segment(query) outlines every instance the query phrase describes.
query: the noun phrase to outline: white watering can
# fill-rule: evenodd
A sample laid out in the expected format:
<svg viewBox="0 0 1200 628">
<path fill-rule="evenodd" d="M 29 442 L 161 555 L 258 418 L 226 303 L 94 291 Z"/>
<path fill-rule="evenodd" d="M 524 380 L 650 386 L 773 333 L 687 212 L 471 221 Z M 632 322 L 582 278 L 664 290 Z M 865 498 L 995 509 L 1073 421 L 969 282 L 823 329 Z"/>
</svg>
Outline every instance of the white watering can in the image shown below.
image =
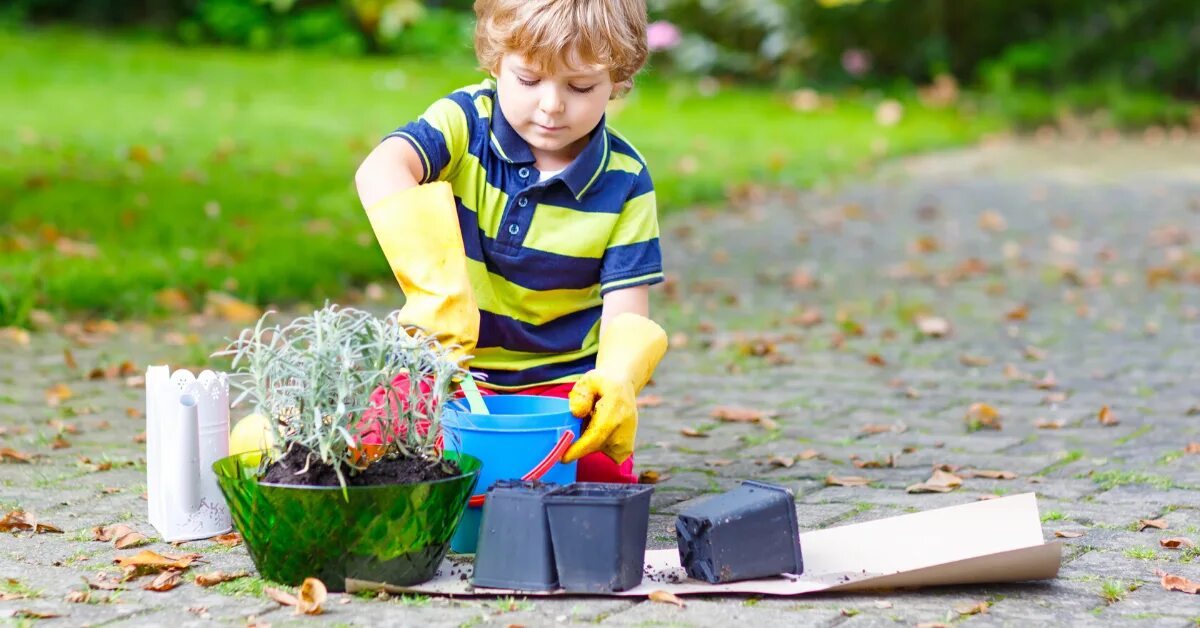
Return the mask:
<svg viewBox="0 0 1200 628">
<path fill-rule="evenodd" d="M 145 380 L 147 433 L 146 448 L 148 508 L 149 520 L 164 541 L 172 542 L 207 538 L 227 532 L 232 528 L 231 517 L 212 468 L 214 462 L 228 455 L 229 417 L 228 380 L 226 374 L 205 370 L 197 377 L 183 368 L 172 373 L 167 365 L 148 367 Z"/>
</svg>

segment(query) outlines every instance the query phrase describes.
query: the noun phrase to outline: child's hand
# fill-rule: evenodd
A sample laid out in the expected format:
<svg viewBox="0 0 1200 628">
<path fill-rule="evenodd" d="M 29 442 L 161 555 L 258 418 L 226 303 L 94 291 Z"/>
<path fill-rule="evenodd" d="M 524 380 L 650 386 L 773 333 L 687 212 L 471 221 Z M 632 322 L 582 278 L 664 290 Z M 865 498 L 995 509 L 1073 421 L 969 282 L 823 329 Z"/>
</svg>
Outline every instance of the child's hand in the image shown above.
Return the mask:
<svg viewBox="0 0 1200 628">
<path fill-rule="evenodd" d="M 631 313 L 622 313 L 607 324 L 601 336 L 596 368 L 585 374 L 573 388 L 569 398 L 570 408 L 574 415 L 581 418 L 592 417 L 584 434 L 564 455 L 563 462 L 572 462 L 588 454 L 602 451 L 620 465 L 633 453 L 638 421 L 636 396 L 648 381 L 667 348 L 666 332 L 650 319 Z"/>
</svg>

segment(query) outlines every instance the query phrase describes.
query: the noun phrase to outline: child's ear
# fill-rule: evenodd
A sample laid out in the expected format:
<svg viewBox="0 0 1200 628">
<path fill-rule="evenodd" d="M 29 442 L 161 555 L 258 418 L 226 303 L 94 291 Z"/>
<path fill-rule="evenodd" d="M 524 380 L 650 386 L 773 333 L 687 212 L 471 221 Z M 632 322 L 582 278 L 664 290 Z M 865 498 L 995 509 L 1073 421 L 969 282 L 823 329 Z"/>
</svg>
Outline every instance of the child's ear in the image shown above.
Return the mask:
<svg viewBox="0 0 1200 628">
<path fill-rule="evenodd" d="M 619 98 L 627 94 L 633 87 L 633 79 L 631 78 L 626 80 L 614 83 L 614 87 L 609 99 L 611 100 Z"/>
</svg>

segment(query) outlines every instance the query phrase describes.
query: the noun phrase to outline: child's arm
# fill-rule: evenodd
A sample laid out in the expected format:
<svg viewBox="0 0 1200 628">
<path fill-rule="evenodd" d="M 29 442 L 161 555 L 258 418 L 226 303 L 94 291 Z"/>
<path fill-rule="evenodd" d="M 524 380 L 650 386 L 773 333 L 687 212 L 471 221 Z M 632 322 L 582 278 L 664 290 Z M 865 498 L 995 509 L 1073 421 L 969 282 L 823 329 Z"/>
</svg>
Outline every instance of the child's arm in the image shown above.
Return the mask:
<svg viewBox="0 0 1200 628">
<path fill-rule="evenodd" d="M 421 178 L 422 166 L 421 159 L 408 140 L 393 136 L 384 140 L 365 158 L 355 174 L 355 184 L 363 207 L 368 208 L 384 198 L 417 185 Z"/>
<path fill-rule="evenodd" d="M 637 314 L 644 317 L 649 317 L 649 285 L 641 285 L 630 288 L 614 290 L 604 295 L 602 303 L 601 334 L 608 323 L 619 314 L 627 312 Z"/>
</svg>

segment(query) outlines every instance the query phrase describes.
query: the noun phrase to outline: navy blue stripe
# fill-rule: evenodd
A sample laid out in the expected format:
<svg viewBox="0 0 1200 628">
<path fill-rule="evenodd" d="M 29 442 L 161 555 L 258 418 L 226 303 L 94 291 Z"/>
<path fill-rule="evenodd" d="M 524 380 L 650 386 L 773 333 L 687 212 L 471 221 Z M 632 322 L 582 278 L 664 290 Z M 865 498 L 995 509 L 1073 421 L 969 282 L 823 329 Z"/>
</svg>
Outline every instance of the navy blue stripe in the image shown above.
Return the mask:
<svg viewBox="0 0 1200 628">
<path fill-rule="evenodd" d="M 520 371 L 498 370 L 473 368 L 472 371 L 485 374 L 485 383 L 503 387 L 530 386 L 553 380 L 570 375 L 581 375 L 594 368 L 596 356 L 594 354 L 566 362 L 543 365 Z"/>
<path fill-rule="evenodd" d="M 480 326 L 477 347 L 500 347 L 513 351 L 537 353 L 565 353 L 580 350 L 589 332 L 601 316 L 602 306 L 596 306 L 563 316 L 540 325 L 535 325 L 480 309 Z"/>
<path fill-rule="evenodd" d="M 652 179 L 649 174 L 648 168 L 643 164 L 643 169 L 635 182 L 633 182 L 632 188 L 628 194 L 630 199 L 640 196 L 654 189 Z"/>
<path fill-rule="evenodd" d="M 661 271 L 662 267 L 661 251 L 658 238 L 654 238 L 648 241 L 631 244 L 609 247 L 605 252 L 600 275 L 602 284 L 623 279 Z"/>
<path fill-rule="evenodd" d="M 464 206 L 460 200 L 456 199 L 458 218 L 463 238 L 465 253 L 469 259 L 483 263 L 489 272 L 502 276 L 510 282 L 530 290 L 584 289 L 597 285 L 600 277 L 601 259 L 567 256 L 523 247 L 515 257 L 496 252 L 497 246 L 494 240 L 485 236 L 479 227 L 477 214 Z"/>
</svg>

